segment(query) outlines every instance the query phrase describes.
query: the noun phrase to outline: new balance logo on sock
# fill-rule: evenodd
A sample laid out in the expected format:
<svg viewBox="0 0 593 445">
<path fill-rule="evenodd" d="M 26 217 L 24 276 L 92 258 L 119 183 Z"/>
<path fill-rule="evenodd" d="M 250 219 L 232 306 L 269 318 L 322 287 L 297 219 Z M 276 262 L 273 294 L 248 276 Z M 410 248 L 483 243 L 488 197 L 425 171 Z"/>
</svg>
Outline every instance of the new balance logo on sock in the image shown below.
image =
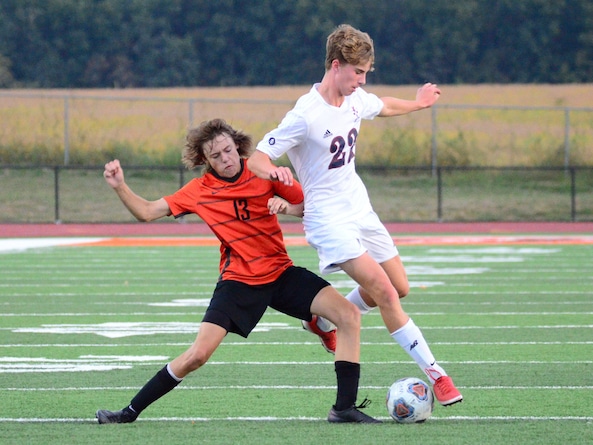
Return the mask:
<svg viewBox="0 0 593 445">
<path fill-rule="evenodd" d="M 326 130 L 324 134 L 323 138 L 325 138 L 333 136 L 333 134 L 328 130 Z"/>
<path fill-rule="evenodd" d="M 410 351 L 414 349 L 418 344 L 418 342 L 416 339 L 410 346 Z"/>
</svg>

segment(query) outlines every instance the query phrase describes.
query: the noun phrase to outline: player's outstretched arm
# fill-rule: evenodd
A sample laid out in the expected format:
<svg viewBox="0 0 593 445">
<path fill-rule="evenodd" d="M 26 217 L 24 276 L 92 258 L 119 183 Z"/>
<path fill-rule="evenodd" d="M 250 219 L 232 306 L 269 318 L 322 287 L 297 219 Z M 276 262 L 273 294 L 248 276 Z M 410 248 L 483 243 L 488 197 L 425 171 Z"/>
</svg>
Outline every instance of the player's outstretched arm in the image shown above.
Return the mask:
<svg viewBox="0 0 593 445">
<path fill-rule="evenodd" d="M 134 217 L 140 221 L 151 221 L 166 216 L 170 215 L 170 210 L 166 201 L 162 198 L 155 201 L 149 201 L 134 193 L 125 182 L 123 170 L 118 159 L 106 163 L 103 175 L 106 181 L 114 190 L 122 202 Z"/>
<path fill-rule="evenodd" d="M 436 84 L 427 83 L 418 88 L 415 100 L 408 100 L 391 97 L 380 97 L 384 104 L 383 109 L 378 116 L 385 117 L 401 115 L 428 108 L 435 104 L 440 97 L 441 91 Z"/>
<path fill-rule="evenodd" d="M 293 177 L 292 172 L 289 167 L 278 166 L 274 165 L 268 155 L 256 149 L 253 154 L 249 157 L 248 166 L 251 171 L 260 178 L 274 181 L 278 181 L 288 186 L 293 186 Z"/>
</svg>

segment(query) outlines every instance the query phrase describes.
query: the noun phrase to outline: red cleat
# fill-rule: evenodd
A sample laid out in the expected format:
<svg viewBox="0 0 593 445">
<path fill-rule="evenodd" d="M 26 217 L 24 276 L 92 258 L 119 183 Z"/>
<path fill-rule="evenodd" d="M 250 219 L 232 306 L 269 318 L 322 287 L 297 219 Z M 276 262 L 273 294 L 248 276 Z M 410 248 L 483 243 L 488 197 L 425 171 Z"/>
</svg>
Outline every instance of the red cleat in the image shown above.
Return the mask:
<svg viewBox="0 0 593 445">
<path fill-rule="evenodd" d="M 462 394 L 458 391 L 454 384 L 450 376 L 442 376 L 436 380 L 433 386 L 433 390 L 435 397 L 440 404 L 444 406 L 449 406 L 456 403 L 461 402 L 463 398 Z"/>
<path fill-rule="evenodd" d="M 322 344 L 326 351 L 330 353 L 335 354 L 336 344 L 336 329 L 326 332 L 320 329 L 317 325 L 318 316 L 313 314 L 313 318 L 310 322 L 302 321 L 302 325 L 304 329 L 318 336 Z"/>
</svg>

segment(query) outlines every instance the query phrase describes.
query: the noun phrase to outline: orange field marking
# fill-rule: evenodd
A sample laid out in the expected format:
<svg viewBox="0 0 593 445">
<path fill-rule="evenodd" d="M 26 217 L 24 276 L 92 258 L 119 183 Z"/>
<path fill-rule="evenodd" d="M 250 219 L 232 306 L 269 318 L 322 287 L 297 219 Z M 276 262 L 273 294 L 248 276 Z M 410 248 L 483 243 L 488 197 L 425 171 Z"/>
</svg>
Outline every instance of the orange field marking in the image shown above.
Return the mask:
<svg viewBox="0 0 593 445">
<path fill-rule="evenodd" d="M 221 244 L 218 239 L 214 237 L 186 237 L 182 238 L 168 237 L 119 237 L 115 238 L 108 238 L 96 241 L 77 243 L 76 246 L 97 246 L 120 247 L 155 246 L 166 246 L 170 247 L 189 246 L 217 246 Z M 285 245 L 307 245 L 306 241 L 304 237 L 296 237 L 292 238 L 285 238 Z"/>
<path fill-rule="evenodd" d="M 492 236 L 461 236 L 424 236 L 394 237 L 395 245 L 486 245 L 511 244 L 593 244 L 593 235 L 589 236 L 577 235 L 550 235 Z M 221 243 L 214 237 L 114 237 L 95 241 L 78 243 L 76 246 L 134 247 L 157 246 L 177 247 L 184 246 L 217 246 Z M 305 238 L 300 236 L 285 237 L 285 245 L 290 246 L 303 246 L 308 245 Z"/>
</svg>

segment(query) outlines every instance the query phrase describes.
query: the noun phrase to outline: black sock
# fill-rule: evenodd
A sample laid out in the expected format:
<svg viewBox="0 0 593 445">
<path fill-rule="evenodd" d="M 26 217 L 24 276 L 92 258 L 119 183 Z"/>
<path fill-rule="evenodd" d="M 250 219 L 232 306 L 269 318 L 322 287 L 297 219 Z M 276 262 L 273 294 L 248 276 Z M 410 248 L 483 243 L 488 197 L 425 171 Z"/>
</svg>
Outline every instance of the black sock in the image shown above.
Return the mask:
<svg viewBox="0 0 593 445">
<path fill-rule="evenodd" d="M 139 414 L 152 403 L 175 388 L 180 382 L 173 378 L 169 373 L 165 365 L 151 380 L 150 379 L 131 401 L 130 408 L 138 414 Z"/>
<path fill-rule="evenodd" d="M 335 369 L 337 377 L 337 395 L 334 407 L 337 411 L 341 411 L 355 405 L 357 397 L 360 374 L 360 364 L 346 361 L 335 361 Z"/>
</svg>

